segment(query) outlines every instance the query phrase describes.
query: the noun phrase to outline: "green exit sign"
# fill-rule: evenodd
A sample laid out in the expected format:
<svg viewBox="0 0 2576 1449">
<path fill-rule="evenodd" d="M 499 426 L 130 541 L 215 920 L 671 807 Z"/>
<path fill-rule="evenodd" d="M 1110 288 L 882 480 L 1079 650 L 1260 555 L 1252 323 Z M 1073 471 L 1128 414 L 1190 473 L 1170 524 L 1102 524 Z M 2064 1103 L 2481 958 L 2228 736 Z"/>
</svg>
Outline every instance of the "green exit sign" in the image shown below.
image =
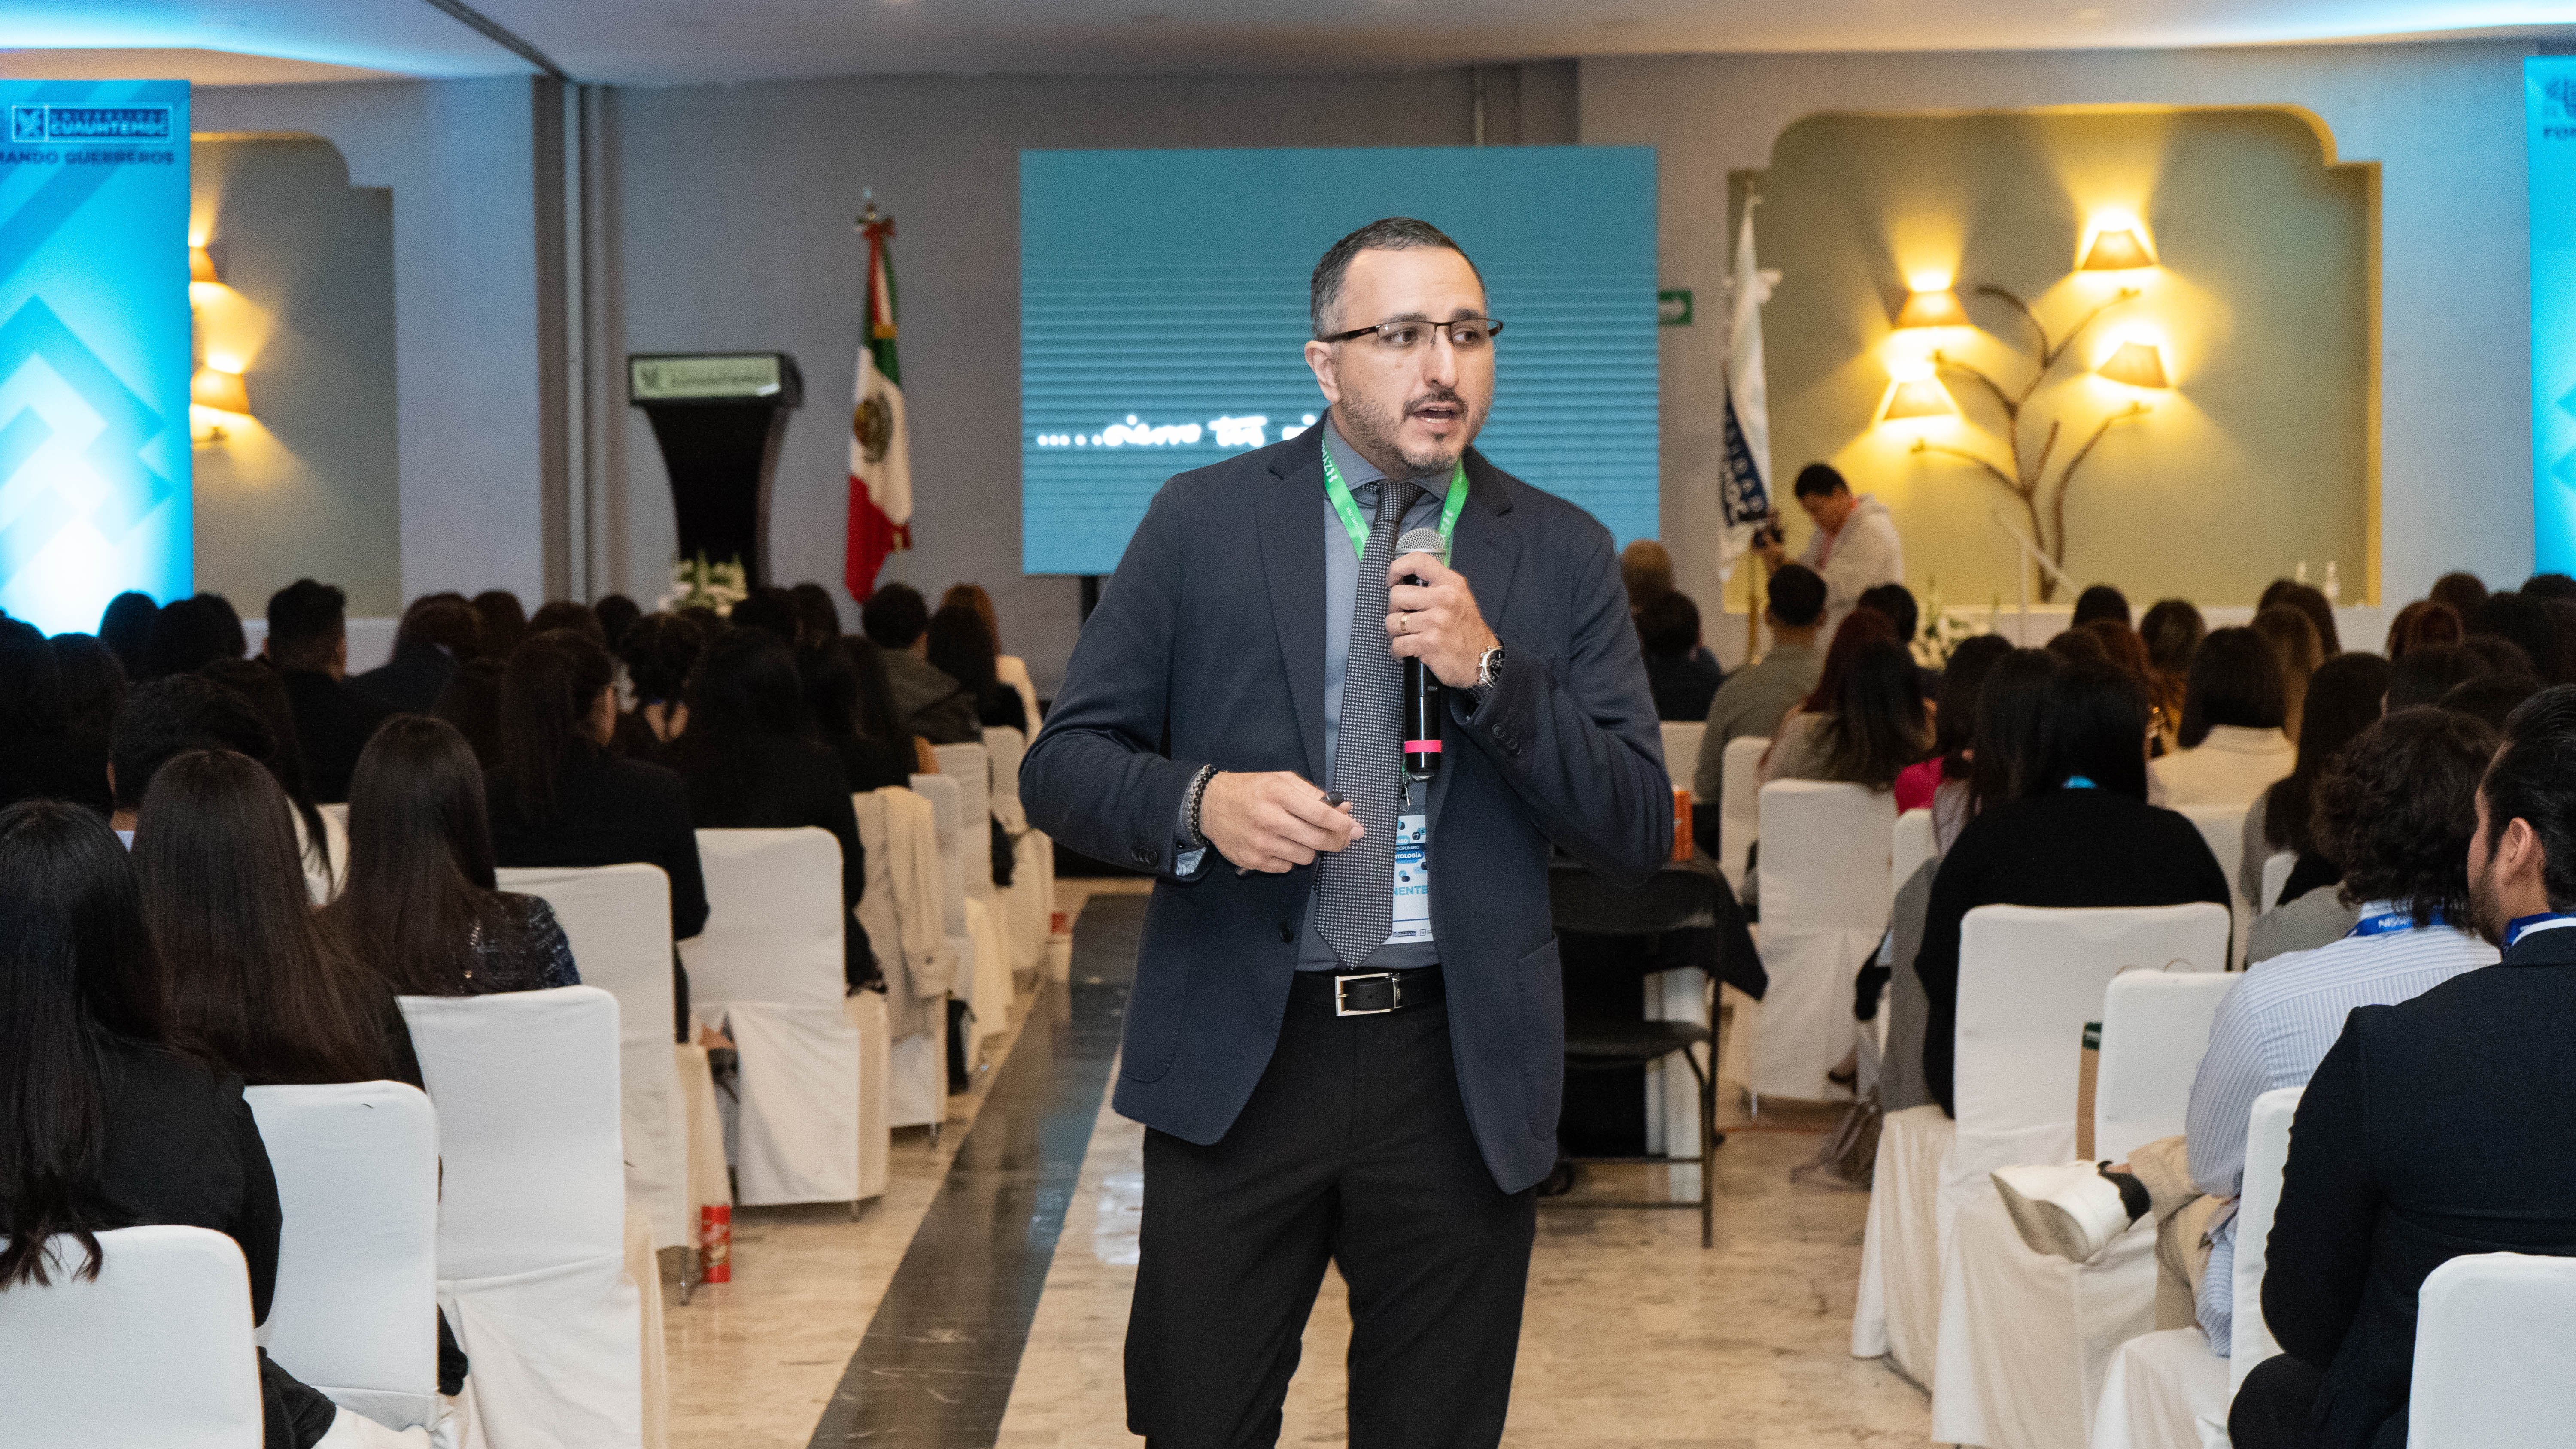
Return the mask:
<svg viewBox="0 0 2576 1449">
<path fill-rule="evenodd" d="M 1689 289 L 1663 289 L 1658 291 L 1658 325 L 1663 326 L 1687 326 L 1693 323 L 1693 292 Z"/>
</svg>

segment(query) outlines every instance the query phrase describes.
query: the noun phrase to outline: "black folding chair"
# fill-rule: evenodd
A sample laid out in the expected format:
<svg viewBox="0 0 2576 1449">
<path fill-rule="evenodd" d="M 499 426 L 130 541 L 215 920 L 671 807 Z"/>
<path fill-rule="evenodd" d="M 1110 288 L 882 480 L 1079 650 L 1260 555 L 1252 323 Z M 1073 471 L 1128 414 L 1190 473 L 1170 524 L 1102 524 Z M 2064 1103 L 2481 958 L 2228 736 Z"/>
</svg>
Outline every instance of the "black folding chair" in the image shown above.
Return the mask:
<svg viewBox="0 0 2576 1449">
<path fill-rule="evenodd" d="M 1654 1155 L 1568 1157 L 1569 1162 L 1672 1164 L 1699 1162 L 1701 1187 L 1696 1199 L 1599 1199 L 1572 1196 L 1548 1199 L 1550 1206 L 1573 1208 L 1699 1209 L 1704 1249 L 1713 1246 L 1714 1153 L 1722 1138 L 1716 1131 L 1718 962 L 1743 933 L 1742 918 L 1722 877 L 1712 865 L 1682 864 L 1664 869 L 1638 889 L 1620 889 L 1579 865 L 1561 861 L 1551 866 L 1550 885 L 1555 926 L 1558 933 L 1632 939 L 1636 949 L 1618 954 L 1639 976 L 1685 964 L 1703 964 L 1712 977 L 1705 1020 L 1568 1021 L 1565 1064 L 1568 1072 L 1595 1072 L 1637 1067 L 1677 1054 L 1693 1074 L 1698 1088 L 1700 1139 L 1695 1157 L 1667 1151 Z M 1700 949 L 1695 953 L 1660 950 L 1677 939 Z M 1690 1049 L 1703 1043 L 1710 1049 L 1705 1068 Z"/>
</svg>

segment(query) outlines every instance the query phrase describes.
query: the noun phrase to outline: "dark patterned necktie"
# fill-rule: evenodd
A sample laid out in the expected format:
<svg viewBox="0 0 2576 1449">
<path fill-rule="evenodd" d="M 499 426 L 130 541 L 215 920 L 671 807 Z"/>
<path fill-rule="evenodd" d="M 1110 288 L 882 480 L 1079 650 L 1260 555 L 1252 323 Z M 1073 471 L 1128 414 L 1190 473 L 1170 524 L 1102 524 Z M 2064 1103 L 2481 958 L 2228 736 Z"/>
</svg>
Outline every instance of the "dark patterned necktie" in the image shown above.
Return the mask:
<svg viewBox="0 0 2576 1449">
<path fill-rule="evenodd" d="M 1392 653 L 1384 619 L 1390 611 L 1388 575 L 1405 514 L 1421 490 L 1414 483 L 1382 480 L 1375 521 L 1360 560 L 1334 753 L 1333 787 L 1348 800 L 1366 833 L 1339 852 L 1319 856 L 1317 902 L 1321 934 L 1345 966 L 1356 967 L 1387 940 L 1392 928 L 1394 838 L 1402 788 L 1400 721 L 1402 668 Z"/>
</svg>

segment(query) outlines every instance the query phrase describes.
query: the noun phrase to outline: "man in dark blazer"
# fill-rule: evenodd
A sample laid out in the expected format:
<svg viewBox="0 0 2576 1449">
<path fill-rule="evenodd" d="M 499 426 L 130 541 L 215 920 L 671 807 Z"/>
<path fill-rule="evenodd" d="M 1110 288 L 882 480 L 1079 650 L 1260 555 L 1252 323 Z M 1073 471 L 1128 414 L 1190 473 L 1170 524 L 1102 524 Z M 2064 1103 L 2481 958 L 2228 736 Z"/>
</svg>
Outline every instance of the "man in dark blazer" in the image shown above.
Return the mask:
<svg viewBox="0 0 2576 1449">
<path fill-rule="evenodd" d="M 2356 1008 L 2302 1096 L 2267 1256 L 2262 1298 L 2265 1321 L 2286 1352 L 2249 1374 L 2230 1412 L 2235 1449 L 2382 1449 L 2405 1444 L 2418 1290 L 2429 1273 L 2452 1256 L 2492 1252 L 2576 1256 L 2576 982 L 2576 687 L 2559 686 L 2515 710 L 2480 788 L 2468 862 L 2474 926 L 2504 950 L 2500 965 L 2460 975 L 2404 1004 Z"/>
<path fill-rule="evenodd" d="M 1546 876 L 1551 845 L 1615 879 L 1640 881 L 1668 854 L 1674 825 L 1655 718 L 1610 534 L 1581 511 L 1494 468 L 1468 446 L 1492 404 L 1494 334 L 1479 274 L 1454 242 L 1422 222 L 1392 218 L 1344 237 L 1315 269 L 1308 358 L 1332 411 L 1300 436 L 1173 479 L 1159 492 L 1082 634 L 1061 693 L 1023 766 L 1022 795 L 1034 824 L 1084 853 L 1158 872 L 1126 1023 L 1115 1109 L 1148 1125 L 1141 1260 L 1127 1343 L 1128 1425 L 1156 1449 L 1273 1444 L 1306 1317 L 1329 1261 L 1351 1289 L 1350 1443 L 1357 1449 L 1495 1445 L 1503 1428 L 1534 1226 L 1534 1186 L 1553 1168 L 1562 1071 L 1562 991 Z M 1428 783 L 1403 780 L 1394 682 L 1416 657 L 1440 683 L 1446 746 Z M 1434 526 L 1457 503 L 1449 554 L 1394 549 L 1399 531 Z"/>
</svg>

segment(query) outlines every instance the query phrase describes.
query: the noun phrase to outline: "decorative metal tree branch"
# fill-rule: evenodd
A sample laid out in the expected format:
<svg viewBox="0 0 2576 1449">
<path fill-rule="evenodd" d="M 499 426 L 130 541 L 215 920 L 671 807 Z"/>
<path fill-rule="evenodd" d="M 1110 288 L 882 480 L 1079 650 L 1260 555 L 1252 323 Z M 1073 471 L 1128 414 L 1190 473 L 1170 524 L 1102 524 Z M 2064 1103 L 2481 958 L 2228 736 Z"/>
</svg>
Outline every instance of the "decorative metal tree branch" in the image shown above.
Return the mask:
<svg viewBox="0 0 2576 1449">
<path fill-rule="evenodd" d="M 2045 486 L 2047 468 L 2060 436 L 2062 419 L 2051 419 L 2035 455 L 2025 459 L 2021 425 L 2024 409 L 2077 341 L 2106 310 L 2140 296 L 2139 288 L 2127 287 L 2086 314 L 2063 338 L 2053 340 L 2027 303 L 2006 288 L 1980 284 L 1977 295 L 1995 297 L 2014 306 L 2039 341 L 2038 363 L 2026 387 L 2010 392 L 1982 369 L 1936 350 L 1929 359 L 1938 370 L 1970 377 L 1991 394 L 2003 413 L 2011 461 L 2009 470 L 1976 451 L 1917 439 L 1911 451 L 1955 456 L 1982 469 L 2021 503 L 2030 522 L 2033 540 L 2060 568 L 2064 565 L 2066 541 L 2065 502 L 2073 476 L 2114 423 L 2148 413 L 2149 405 L 2137 401 L 2104 417 L 2083 444 L 2068 458 L 2051 487 Z M 2055 579 L 2039 570 L 2038 587 L 2042 602 L 2053 599 Z M 2043 496 L 2052 529 L 2043 525 Z M 2016 568 L 2029 566 L 2017 559 Z"/>
</svg>

